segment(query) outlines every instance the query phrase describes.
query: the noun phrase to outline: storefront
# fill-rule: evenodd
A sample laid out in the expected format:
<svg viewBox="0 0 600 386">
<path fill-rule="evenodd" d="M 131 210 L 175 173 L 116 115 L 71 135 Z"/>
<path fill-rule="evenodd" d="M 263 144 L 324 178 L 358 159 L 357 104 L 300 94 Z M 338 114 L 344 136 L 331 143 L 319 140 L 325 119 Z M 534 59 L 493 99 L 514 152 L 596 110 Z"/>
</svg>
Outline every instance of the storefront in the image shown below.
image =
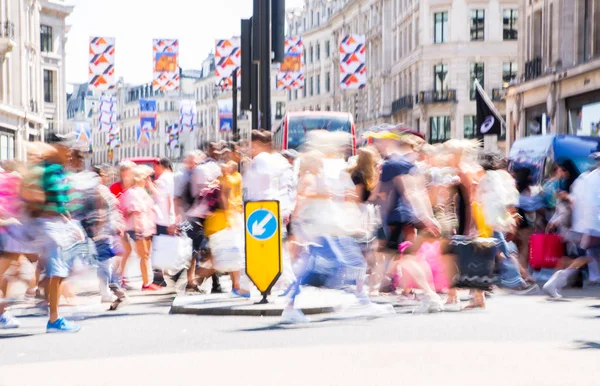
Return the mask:
<svg viewBox="0 0 600 386">
<path fill-rule="evenodd" d="M 600 128 L 600 90 L 590 92 L 572 97 L 566 99 L 566 105 L 568 112 L 568 122 L 569 134 L 584 136 L 599 136 Z"/>
</svg>

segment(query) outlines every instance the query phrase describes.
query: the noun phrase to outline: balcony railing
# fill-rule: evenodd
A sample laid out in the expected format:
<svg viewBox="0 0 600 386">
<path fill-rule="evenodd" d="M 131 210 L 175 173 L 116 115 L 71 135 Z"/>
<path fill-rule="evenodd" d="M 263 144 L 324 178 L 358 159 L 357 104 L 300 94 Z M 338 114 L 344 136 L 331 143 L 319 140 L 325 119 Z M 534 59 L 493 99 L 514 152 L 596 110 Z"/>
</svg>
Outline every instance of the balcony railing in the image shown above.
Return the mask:
<svg viewBox="0 0 600 386">
<path fill-rule="evenodd" d="M 404 96 L 392 102 L 392 113 L 396 113 L 404 109 L 408 109 L 413 107 L 413 97 L 414 96 L 410 95 L 408 96 Z"/>
<path fill-rule="evenodd" d="M 524 80 L 526 81 L 535 79 L 541 76 L 542 74 L 542 60 L 539 56 L 530 61 L 525 63 Z"/>
<path fill-rule="evenodd" d="M 456 91 L 455 89 L 447 89 L 449 90 L 434 91 L 436 90 L 428 91 L 422 91 L 417 94 L 417 104 L 431 104 L 440 103 L 457 102 Z"/>
<path fill-rule="evenodd" d="M 15 33 L 15 26 L 13 22 L 5 21 L 1 27 L 0 31 L 1 37 L 5 38 L 14 39 Z"/>
<path fill-rule="evenodd" d="M 502 99 L 502 89 L 498 88 L 494 88 L 493 90 L 492 88 L 492 93 L 491 97 L 492 101 L 496 102 L 497 101 L 501 101 Z"/>
</svg>

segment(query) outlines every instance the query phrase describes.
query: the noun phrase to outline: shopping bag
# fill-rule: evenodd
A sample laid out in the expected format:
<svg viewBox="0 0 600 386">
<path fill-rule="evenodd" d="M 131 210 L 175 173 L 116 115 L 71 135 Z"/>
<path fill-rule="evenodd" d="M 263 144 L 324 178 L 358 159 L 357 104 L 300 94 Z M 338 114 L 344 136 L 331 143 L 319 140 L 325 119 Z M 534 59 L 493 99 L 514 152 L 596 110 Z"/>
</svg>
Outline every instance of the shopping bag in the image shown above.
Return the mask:
<svg viewBox="0 0 600 386">
<path fill-rule="evenodd" d="M 192 241 L 187 237 L 163 235 L 158 235 L 153 237 L 152 246 L 151 260 L 153 268 L 165 271 L 177 271 L 186 268 L 191 260 L 192 252 Z"/>
<path fill-rule="evenodd" d="M 416 255 L 417 262 L 421 266 L 428 277 L 428 282 L 438 293 L 449 288 L 449 284 L 445 269 L 442 262 L 441 251 L 439 242 L 436 241 L 432 243 L 426 242 L 422 244 Z M 407 270 L 403 270 L 402 275 L 403 283 L 405 288 L 419 288 Z"/>
<path fill-rule="evenodd" d="M 453 286 L 459 288 L 481 289 L 486 290 L 497 281 L 493 273 L 494 269 L 494 263 L 498 248 L 498 241 L 493 238 L 480 238 L 472 239 L 462 236 L 454 236 L 450 242 L 451 251 L 456 257 L 456 263 L 458 270 L 457 274 L 454 278 Z"/>
<path fill-rule="evenodd" d="M 239 271 L 243 268 L 244 258 L 243 232 L 241 229 L 231 228 L 227 228 L 212 235 L 209 240 L 209 245 L 212 255 L 212 268 L 219 272 L 223 273 Z"/>
<path fill-rule="evenodd" d="M 537 270 L 544 269 L 554 269 L 558 263 L 558 262 L 564 255 L 564 244 L 559 234 L 540 234 L 531 234 L 529 245 L 529 266 L 533 269 Z"/>
</svg>

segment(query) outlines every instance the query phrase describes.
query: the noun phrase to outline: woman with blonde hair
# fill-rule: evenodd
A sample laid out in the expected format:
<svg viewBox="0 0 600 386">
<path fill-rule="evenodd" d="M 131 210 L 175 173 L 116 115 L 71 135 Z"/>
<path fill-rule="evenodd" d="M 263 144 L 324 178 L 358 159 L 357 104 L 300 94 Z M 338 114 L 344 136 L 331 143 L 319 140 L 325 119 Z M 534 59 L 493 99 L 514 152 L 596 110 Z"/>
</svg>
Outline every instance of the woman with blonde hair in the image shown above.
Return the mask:
<svg viewBox="0 0 600 386">
<path fill-rule="evenodd" d="M 357 198 L 359 202 L 363 203 L 368 201 L 379 180 L 378 163 L 380 161 L 380 157 L 377 151 L 371 147 L 362 147 L 359 151 L 356 164 L 348 170 L 352 180 L 355 185 L 356 189 Z"/>
<path fill-rule="evenodd" d="M 127 185 L 131 184 L 131 188 L 127 189 L 123 195 L 122 204 L 122 208 L 126 223 L 126 231 L 130 239 L 134 241 L 135 247 L 137 254 L 140 259 L 140 266 L 143 282 L 142 291 L 155 291 L 162 288 L 154 284 L 153 280 L 150 276 L 150 262 L 151 240 L 156 231 L 154 207 L 154 202 L 146 188 L 151 182 L 149 179 L 153 172 L 152 168 L 143 165 L 139 165 L 133 168 L 131 177 L 132 181 L 123 181 Z"/>
</svg>

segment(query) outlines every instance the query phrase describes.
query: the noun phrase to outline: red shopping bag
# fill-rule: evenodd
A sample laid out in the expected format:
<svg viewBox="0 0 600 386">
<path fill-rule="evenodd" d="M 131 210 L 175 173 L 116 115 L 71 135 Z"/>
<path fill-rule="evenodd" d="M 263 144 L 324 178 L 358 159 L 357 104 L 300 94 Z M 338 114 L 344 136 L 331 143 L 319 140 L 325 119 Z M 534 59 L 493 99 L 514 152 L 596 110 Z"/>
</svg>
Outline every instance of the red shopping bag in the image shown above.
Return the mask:
<svg viewBox="0 0 600 386">
<path fill-rule="evenodd" d="M 533 234 L 530 238 L 529 246 L 530 250 L 529 257 L 529 264 L 531 268 L 536 270 L 543 269 L 554 269 L 559 261 L 564 255 L 564 245 L 561 238 L 558 234 Z"/>
</svg>

